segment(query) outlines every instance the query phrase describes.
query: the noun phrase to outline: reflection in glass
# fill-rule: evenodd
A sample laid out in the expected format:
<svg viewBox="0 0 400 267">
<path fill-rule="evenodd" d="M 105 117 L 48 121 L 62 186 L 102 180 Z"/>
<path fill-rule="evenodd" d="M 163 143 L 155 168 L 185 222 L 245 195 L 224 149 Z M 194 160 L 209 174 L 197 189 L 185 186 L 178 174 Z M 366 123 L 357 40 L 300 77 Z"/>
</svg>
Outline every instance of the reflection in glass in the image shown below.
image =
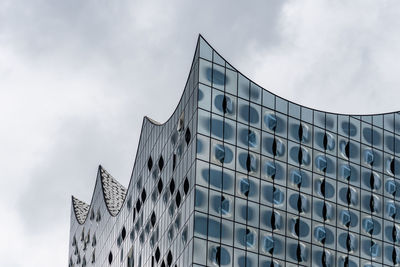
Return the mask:
<svg viewBox="0 0 400 267">
<path fill-rule="evenodd" d="M 266 162 L 264 166 L 264 171 L 268 177 L 272 178 L 273 179 L 275 178 L 276 170 L 275 163 L 273 162 Z"/>
<path fill-rule="evenodd" d="M 323 244 L 325 243 L 326 233 L 325 227 L 323 226 L 317 226 L 314 230 L 314 235 L 315 239 Z"/>
<path fill-rule="evenodd" d="M 364 162 L 372 166 L 374 161 L 374 154 L 372 150 L 368 149 L 365 149 L 363 155 L 364 153 Z"/>
<path fill-rule="evenodd" d="M 280 189 L 275 187 L 273 189 L 273 200 L 274 204 L 277 204 L 278 205 L 283 203 L 284 199 L 284 195 Z"/>
<path fill-rule="evenodd" d="M 275 115 L 271 114 L 266 114 L 264 117 L 264 122 L 268 129 L 272 131 L 275 131 L 277 124 L 277 120 Z"/>
<path fill-rule="evenodd" d="M 274 248 L 274 240 L 272 236 L 267 236 L 264 238 L 263 249 L 268 253 L 273 254 Z"/>
<path fill-rule="evenodd" d="M 316 158 L 316 166 L 320 171 L 325 172 L 327 167 L 327 161 L 326 157 L 322 155 L 318 155 Z"/>
</svg>

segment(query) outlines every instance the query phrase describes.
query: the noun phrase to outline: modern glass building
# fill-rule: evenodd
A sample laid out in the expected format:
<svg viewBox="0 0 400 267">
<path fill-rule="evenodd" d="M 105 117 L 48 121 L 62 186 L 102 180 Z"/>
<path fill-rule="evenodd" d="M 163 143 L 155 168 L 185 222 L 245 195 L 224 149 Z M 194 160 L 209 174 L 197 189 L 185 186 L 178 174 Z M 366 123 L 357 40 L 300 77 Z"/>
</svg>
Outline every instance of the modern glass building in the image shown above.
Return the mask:
<svg viewBox="0 0 400 267">
<path fill-rule="evenodd" d="M 121 266 L 136 267 L 241 266 L 246 267 L 271 266 L 391 266 L 400 264 L 400 135 L 400 113 L 392 113 L 360 116 L 330 113 L 307 108 L 281 98 L 262 88 L 244 76 L 227 62 L 200 36 L 184 91 L 176 110 L 164 125 L 144 117 L 139 145 L 129 186 L 125 189 L 103 167 L 99 167 L 92 199 L 89 205 L 72 197 L 69 257 L 69 266 Z"/>
</svg>

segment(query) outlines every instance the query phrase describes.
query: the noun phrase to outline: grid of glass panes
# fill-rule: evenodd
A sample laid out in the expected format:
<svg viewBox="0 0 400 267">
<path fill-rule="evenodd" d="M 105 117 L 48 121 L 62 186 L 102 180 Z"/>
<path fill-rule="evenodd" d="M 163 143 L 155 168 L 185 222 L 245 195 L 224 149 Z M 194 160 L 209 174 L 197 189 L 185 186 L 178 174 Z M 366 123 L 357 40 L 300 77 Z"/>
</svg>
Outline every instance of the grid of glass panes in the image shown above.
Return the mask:
<svg viewBox="0 0 400 267">
<path fill-rule="evenodd" d="M 237 72 L 213 51 L 203 48 L 200 53 L 199 81 L 196 183 L 195 244 L 194 262 L 201 265 L 218 264 L 222 266 L 260 266 L 273 261 L 275 266 L 292 265 L 317 266 L 350 266 L 391 265 L 400 263 L 400 229 L 397 224 L 400 218 L 398 205 L 400 164 L 397 157 L 400 150 L 399 128 L 400 120 L 398 113 L 370 116 L 347 116 L 314 111 L 289 102 L 262 89 Z"/>
</svg>

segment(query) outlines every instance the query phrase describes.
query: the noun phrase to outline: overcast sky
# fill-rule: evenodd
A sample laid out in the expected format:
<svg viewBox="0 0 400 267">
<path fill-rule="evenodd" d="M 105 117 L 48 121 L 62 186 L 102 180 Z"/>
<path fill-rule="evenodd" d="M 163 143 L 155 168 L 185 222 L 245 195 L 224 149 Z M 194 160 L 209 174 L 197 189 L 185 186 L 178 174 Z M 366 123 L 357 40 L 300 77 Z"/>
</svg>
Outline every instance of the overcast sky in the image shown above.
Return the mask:
<svg viewBox="0 0 400 267">
<path fill-rule="evenodd" d="M 191 1 L 73 0 L 0 0 L 0 168 L 0 266 L 67 266 L 71 193 L 87 203 L 91 198 L 98 164 L 102 164 L 114 177 L 127 187 L 132 169 L 143 116 L 147 115 L 163 123 L 173 111 L 184 88 L 199 32 L 203 35 L 232 65 L 259 84 L 277 94 L 298 103 L 323 110 L 359 114 L 400 110 L 400 1 L 343 0 L 335 1 L 300 1 L 264 0 L 235 4 L 231 1 Z"/>
</svg>

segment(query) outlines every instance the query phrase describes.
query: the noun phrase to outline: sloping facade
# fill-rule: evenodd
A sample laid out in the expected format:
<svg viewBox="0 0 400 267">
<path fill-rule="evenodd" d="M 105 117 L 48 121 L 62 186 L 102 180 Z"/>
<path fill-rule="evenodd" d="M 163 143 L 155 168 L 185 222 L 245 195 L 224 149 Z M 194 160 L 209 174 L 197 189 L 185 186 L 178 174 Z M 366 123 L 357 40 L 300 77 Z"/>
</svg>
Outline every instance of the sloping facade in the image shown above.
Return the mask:
<svg viewBox="0 0 400 267">
<path fill-rule="evenodd" d="M 398 179 L 400 174 L 400 114 L 396 112 L 364 116 L 329 113 L 301 106 L 276 96 L 248 79 L 229 64 L 200 36 L 184 91 L 176 109 L 168 121 L 161 125 L 145 116 L 130 183 L 125 189 L 103 167 L 99 167 L 92 199 L 89 205 L 72 196 L 69 259 L 69 266 L 177 266 L 241 266 L 246 267 L 271 266 L 391 266 L 400 264 L 400 184 Z"/>
</svg>

